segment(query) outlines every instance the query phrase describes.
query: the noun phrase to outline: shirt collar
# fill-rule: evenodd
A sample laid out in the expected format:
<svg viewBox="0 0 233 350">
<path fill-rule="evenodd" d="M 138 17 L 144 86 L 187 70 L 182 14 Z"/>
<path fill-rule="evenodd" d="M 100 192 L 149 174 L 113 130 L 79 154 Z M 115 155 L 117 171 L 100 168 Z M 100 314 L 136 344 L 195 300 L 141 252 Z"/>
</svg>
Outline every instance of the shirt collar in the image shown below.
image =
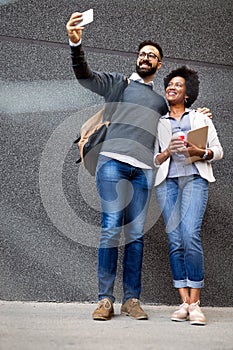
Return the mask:
<svg viewBox="0 0 233 350">
<path fill-rule="evenodd" d="M 139 82 L 144 84 L 147 85 L 151 86 L 153 90 L 155 90 L 154 81 L 149 81 L 151 82 L 145 83 L 144 80 L 138 75 L 139 74 L 135 72 L 130 76 L 129 80 L 130 78 L 131 80 Z"/>
<path fill-rule="evenodd" d="M 170 117 L 170 115 L 168 111 L 167 114 L 161 117 L 163 119 L 169 119 Z M 184 111 L 183 116 L 187 114 L 192 110 L 188 108 L 185 108 L 185 113 Z"/>
</svg>

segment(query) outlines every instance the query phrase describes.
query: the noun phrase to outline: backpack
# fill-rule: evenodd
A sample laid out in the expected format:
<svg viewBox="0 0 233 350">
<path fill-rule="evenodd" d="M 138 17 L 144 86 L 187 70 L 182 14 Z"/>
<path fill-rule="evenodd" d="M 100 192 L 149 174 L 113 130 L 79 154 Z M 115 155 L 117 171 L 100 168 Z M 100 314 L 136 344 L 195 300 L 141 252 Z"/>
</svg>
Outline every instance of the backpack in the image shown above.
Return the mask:
<svg viewBox="0 0 233 350">
<path fill-rule="evenodd" d="M 80 135 L 73 143 L 77 143 L 79 149 L 80 157 L 75 163 L 82 163 L 85 169 L 93 176 L 95 175 L 96 166 L 98 161 L 98 156 L 101 149 L 102 144 L 105 138 L 108 126 L 110 125 L 110 121 L 103 121 L 103 113 L 104 109 L 103 108 L 86 121 L 81 128 Z"/>
</svg>

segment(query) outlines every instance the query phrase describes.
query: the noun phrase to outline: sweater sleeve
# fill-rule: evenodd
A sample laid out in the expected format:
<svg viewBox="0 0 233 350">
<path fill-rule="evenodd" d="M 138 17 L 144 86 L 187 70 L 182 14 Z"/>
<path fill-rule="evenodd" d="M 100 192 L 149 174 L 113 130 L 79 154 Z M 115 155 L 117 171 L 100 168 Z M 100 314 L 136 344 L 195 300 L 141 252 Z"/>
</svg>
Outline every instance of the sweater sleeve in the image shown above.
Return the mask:
<svg viewBox="0 0 233 350">
<path fill-rule="evenodd" d="M 100 72 L 92 71 L 88 64 L 86 60 L 84 51 L 81 44 L 78 46 L 70 46 L 71 50 L 71 54 L 72 64 L 75 75 L 79 82 L 83 87 L 88 89 L 104 97 L 107 102 L 119 101 L 119 97 L 122 90 L 128 83 L 128 81 L 124 75 L 116 72 L 111 73 L 105 72 Z"/>
<path fill-rule="evenodd" d="M 93 73 L 91 69 L 90 69 L 86 60 L 84 51 L 81 44 L 77 46 L 70 46 L 71 50 L 71 53 L 72 65 L 75 75 L 78 80 L 81 79 L 87 79 L 92 77 Z"/>
</svg>

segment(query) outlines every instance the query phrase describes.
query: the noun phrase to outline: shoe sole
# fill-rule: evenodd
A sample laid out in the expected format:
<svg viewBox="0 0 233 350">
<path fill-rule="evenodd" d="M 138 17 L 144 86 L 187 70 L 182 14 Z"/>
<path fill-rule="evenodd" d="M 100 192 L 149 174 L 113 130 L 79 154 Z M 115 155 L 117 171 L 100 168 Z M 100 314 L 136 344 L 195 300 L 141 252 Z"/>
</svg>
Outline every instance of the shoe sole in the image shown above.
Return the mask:
<svg viewBox="0 0 233 350">
<path fill-rule="evenodd" d="M 148 318 L 148 316 L 134 317 L 130 314 L 126 312 L 121 312 L 121 315 L 124 315 L 136 320 L 147 320 Z"/>
<path fill-rule="evenodd" d="M 206 324 L 206 322 L 196 321 L 190 321 L 190 325 L 196 325 L 205 326 Z"/>
<path fill-rule="evenodd" d="M 92 319 L 94 320 L 99 321 L 106 321 L 111 319 L 114 315 L 114 313 L 111 313 L 109 317 L 99 316 L 94 317 L 93 315 Z"/>
<path fill-rule="evenodd" d="M 185 319 L 171 318 L 171 321 L 180 322 L 184 322 L 188 320 L 187 318 Z"/>
</svg>

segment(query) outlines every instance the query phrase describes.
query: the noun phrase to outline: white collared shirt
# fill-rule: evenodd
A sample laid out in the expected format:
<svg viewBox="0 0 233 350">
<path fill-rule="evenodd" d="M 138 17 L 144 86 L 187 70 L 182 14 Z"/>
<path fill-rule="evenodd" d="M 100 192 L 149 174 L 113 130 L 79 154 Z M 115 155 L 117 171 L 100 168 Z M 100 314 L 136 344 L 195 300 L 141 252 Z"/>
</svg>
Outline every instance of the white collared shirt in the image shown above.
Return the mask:
<svg viewBox="0 0 233 350">
<path fill-rule="evenodd" d="M 155 90 L 154 80 L 153 82 L 153 80 L 147 83 L 144 82 L 143 78 L 140 77 L 138 73 L 134 72 L 134 74 L 133 72 L 129 79 L 135 81 L 139 82 L 146 85 L 152 86 L 152 89 Z"/>
</svg>

